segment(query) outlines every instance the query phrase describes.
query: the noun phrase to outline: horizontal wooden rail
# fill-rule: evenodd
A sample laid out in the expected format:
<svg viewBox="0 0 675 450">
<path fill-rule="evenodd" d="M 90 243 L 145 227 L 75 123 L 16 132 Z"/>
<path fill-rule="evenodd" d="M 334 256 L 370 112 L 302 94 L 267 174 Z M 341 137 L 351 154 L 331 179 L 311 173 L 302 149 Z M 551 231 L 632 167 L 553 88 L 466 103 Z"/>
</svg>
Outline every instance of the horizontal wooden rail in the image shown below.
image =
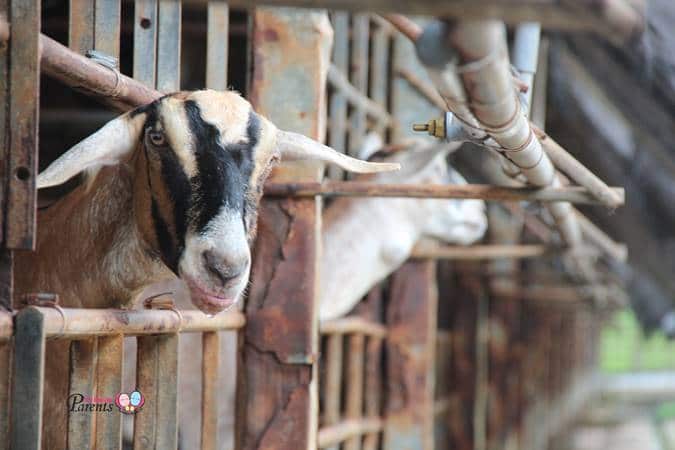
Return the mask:
<svg viewBox="0 0 675 450">
<path fill-rule="evenodd" d="M 380 432 L 383 428 L 383 421 L 379 418 L 364 418 L 357 420 L 347 420 L 331 426 L 321 428 L 318 433 L 318 448 L 326 448 L 340 443 L 350 438 L 361 436 L 367 434 Z"/>
<path fill-rule="evenodd" d="M 361 317 L 354 316 L 330 320 L 320 324 L 320 332 L 323 334 L 344 334 L 357 333 L 373 337 L 383 338 L 386 337 L 387 331 L 386 327 L 381 324 L 367 320 Z"/>
<path fill-rule="evenodd" d="M 377 184 L 366 182 L 327 181 L 327 182 L 280 183 L 268 182 L 265 186 L 265 195 L 269 197 L 282 197 L 335 196 L 396 197 L 457 199 L 478 199 L 498 201 L 527 201 L 556 202 L 561 201 L 582 204 L 597 204 L 598 200 L 587 190 L 581 187 L 558 187 L 534 188 L 526 187 L 518 188 L 476 184 L 460 185 L 428 185 L 406 184 Z M 623 188 L 613 188 L 614 192 L 623 200 L 624 192 Z"/>
<path fill-rule="evenodd" d="M 141 335 L 162 334 L 182 332 L 202 332 L 241 329 L 245 323 L 245 316 L 238 312 L 221 313 L 213 317 L 209 317 L 199 311 L 193 310 L 176 312 L 172 310 L 135 310 L 93 309 L 77 309 L 27 306 L 38 310 L 44 317 L 45 334 L 47 338 L 80 338 L 90 336 L 100 336 L 120 334 L 129 335 Z"/>
</svg>

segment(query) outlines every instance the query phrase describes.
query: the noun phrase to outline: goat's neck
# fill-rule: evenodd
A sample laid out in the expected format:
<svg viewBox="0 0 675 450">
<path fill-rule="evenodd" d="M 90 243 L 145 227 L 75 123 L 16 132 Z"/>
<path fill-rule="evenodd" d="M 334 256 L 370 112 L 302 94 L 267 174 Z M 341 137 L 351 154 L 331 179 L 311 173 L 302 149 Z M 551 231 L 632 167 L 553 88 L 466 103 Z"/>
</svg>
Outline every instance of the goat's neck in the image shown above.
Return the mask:
<svg viewBox="0 0 675 450">
<path fill-rule="evenodd" d="M 150 256 L 140 239 L 134 218 L 133 195 L 133 171 L 127 164 L 102 169 L 89 187 L 81 185 L 58 202 L 39 214 L 37 245 L 36 253 L 23 253 L 17 260 L 17 292 L 51 292 L 59 294 L 61 305 L 73 307 L 128 307 L 137 293 L 145 286 L 153 282 L 172 277 L 171 272 L 158 260 Z"/>
<path fill-rule="evenodd" d="M 371 199 L 356 201 L 352 199 L 338 199 L 325 213 L 323 219 L 324 224 L 321 272 L 320 318 L 323 320 L 340 316 L 348 312 L 371 287 L 380 282 L 407 259 L 414 244 L 422 234 L 422 227 L 426 214 L 421 206 L 422 201 L 415 199 Z"/>
</svg>

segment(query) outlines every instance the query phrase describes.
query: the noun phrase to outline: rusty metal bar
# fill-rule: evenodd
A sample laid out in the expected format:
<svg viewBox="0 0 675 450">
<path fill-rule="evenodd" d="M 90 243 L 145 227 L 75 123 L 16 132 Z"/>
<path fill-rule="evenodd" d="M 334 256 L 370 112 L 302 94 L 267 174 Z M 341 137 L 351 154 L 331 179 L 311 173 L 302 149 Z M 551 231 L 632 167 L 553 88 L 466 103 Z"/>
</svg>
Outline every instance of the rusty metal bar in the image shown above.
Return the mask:
<svg viewBox="0 0 675 450">
<path fill-rule="evenodd" d="M 11 414 L 10 437 L 10 448 L 25 450 L 41 450 L 43 392 L 45 349 L 45 337 L 44 316 L 38 308 L 28 307 L 22 310 L 16 315 L 14 345 L 15 351 L 12 392 L 11 396 L 13 407 Z"/>
<path fill-rule="evenodd" d="M 225 91 L 227 89 L 229 30 L 229 9 L 227 3 L 222 0 L 212 0 L 208 2 L 207 17 L 207 48 L 206 71 L 206 87 L 212 89 Z"/>
<path fill-rule="evenodd" d="M 48 338 L 72 338 L 124 334 L 128 336 L 164 333 L 217 331 L 243 328 L 245 321 L 244 315 L 238 312 L 229 312 L 220 314 L 210 318 L 199 311 L 181 311 L 180 316 L 175 311 L 165 310 L 135 310 L 86 309 L 64 308 L 60 310 L 47 307 L 33 307 L 44 315 L 45 321 L 45 333 Z"/>
<path fill-rule="evenodd" d="M 343 350 L 343 334 L 331 334 L 327 338 L 325 361 L 325 374 L 323 398 L 324 399 L 323 410 L 324 428 L 336 425 L 340 421 L 341 409 L 340 411 L 342 388 Z M 321 435 L 319 430 L 319 442 L 321 439 Z M 337 446 L 331 448 L 338 450 Z"/>
<path fill-rule="evenodd" d="M 201 391 L 202 403 L 201 444 L 201 450 L 216 450 L 218 442 L 218 404 L 216 394 L 219 387 L 219 383 L 218 370 L 220 358 L 220 347 L 219 336 L 217 332 L 207 332 L 202 334 L 202 393 Z"/>
<path fill-rule="evenodd" d="M 411 254 L 411 258 L 426 259 L 465 260 L 509 259 L 537 258 L 547 256 L 569 253 L 571 250 L 563 248 L 553 247 L 546 245 L 532 244 L 510 245 L 506 244 L 502 245 L 496 244 L 465 246 L 441 245 L 435 242 L 422 242 L 415 246 Z"/>
<path fill-rule="evenodd" d="M 160 0 L 157 6 L 157 33 L 156 38 L 157 42 L 156 71 L 156 88 L 162 92 L 174 92 L 180 90 L 180 71 L 181 25 L 181 0 Z M 148 54 L 143 61 L 147 64 Z"/>
<path fill-rule="evenodd" d="M 95 391 L 95 377 L 97 342 L 95 338 L 90 338 L 70 342 L 70 378 L 68 402 L 74 396 L 93 396 Z M 95 414 L 85 413 L 74 410 L 68 410 L 67 445 L 68 450 L 76 450 L 90 447 L 94 434 L 93 430 Z"/>
<path fill-rule="evenodd" d="M 123 355 L 124 335 L 118 334 L 113 336 L 98 337 L 96 373 L 96 392 L 98 397 L 113 398 L 122 390 L 122 378 L 124 359 Z M 122 414 L 95 414 L 95 450 L 121 449 Z"/>
<path fill-rule="evenodd" d="M 177 405 L 178 343 L 178 334 L 138 337 L 137 388 L 145 397 L 142 413 L 135 414 L 134 435 L 134 450 L 148 450 L 155 449 L 160 450 L 177 448 Z"/>
<path fill-rule="evenodd" d="M 517 188 L 475 184 L 461 185 L 428 185 L 406 184 L 377 184 L 366 182 L 350 182 L 328 181 L 323 183 L 315 182 L 281 183 L 269 182 L 265 184 L 265 195 L 271 197 L 310 197 L 319 195 L 326 196 L 410 197 L 417 198 L 437 198 L 476 199 L 506 201 L 515 201 L 568 202 L 582 204 L 598 204 L 597 200 L 586 188 L 573 186 L 540 188 L 530 187 L 521 187 Z M 612 188 L 619 195 L 624 196 L 624 188 Z"/>
<path fill-rule="evenodd" d="M 345 416 L 347 420 L 362 420 L 363 408 L 364 353 L 365 337 L 363 334 L 353 334 L 348 336 L 347 365 L 347 378 L 345 382 L 346 389 L 345 400 Z M 355 436 L 347 439 L 343 445 L 343 450 L 361 450 L 361 436 Z"/>
<path fill-rule="evenodd" d="M 366 434 L 379 433 L 383 428 L 383 422 L 380 418 L 374 419 L 367 418 L 359 420 L 346 420 L 332 426 L 322 428 L 318 434 L 318 448 L 325 448 L 333 446 L 350 439 L 357 438 Z"/>
<path fill-rule="evenodd" d="M 604 205 L 612 209 L 624 204 L 624 199 L 619 195 L 603 181 L 588 169 L 556 142 L 551 138 L 542 130 L 532 124 L 532 127 L 544 150 L 557 168 L 568 175 L 570 178 L 580 185 L 586 188 Z"/>
<path fill-rule="evenodd" d="M 328 80 L 334 88 L 342 94 L 346 100 L 354 106 L 357 110 L 353 115 L 352 120 L 355 121 L 355 117 L 359 117 L 360 123 L 365 124 L 365 116 L 362 118 L 362 112 L 373 117 L 379 122 L 387 126 L 393 125 L 395 120 L 387 111 L 383 106 L 372 100 L 348 81 L 345 75 L 335 66 L 331 65 L 328 71 Z M 366 130 L 353 127 L 355 122 L 352 125 L 352 129 L 359 133 L 364 134 Z"/>
<path fill-rule="evenodd" d="M 347 317 L 325 321 L 320 324 L 320 332 L 323 334 L 348 334 L 357 333 L 378 338 L 383 338 L 387 335 L 387 330 L 385 326 L 379 323 L 371 321 L 361 317 L 354 316 Z"/>
<path fill-rule="evenodd" d="M 14 25 L 10 30 L 8 76 L 8 102 L 5 106 L 8 110 L 8 124 L 9 142 L 5 141 L 5 145 L 9 150 L 7 192 L 5 196 L 5 206 L 3 210 L 7 212 L 4 238 L 5 248 L 31 250 L 35 247 L 36 213 L 36 187 L 38 139 L 39 83 L 40 71 L 39 41 L 40 21 L 40 2 L 36 0 L 10 0 L 9 19 Z"/>
<path fill-rule="evenodd" d="M 354 88 L 367 99 L 368 79 L 369 45 L 369 14 L 359 13 L 352 15 L 350 81 Z M 349 153 L 353 155 L 361 148 L 363 138 L 366 132 L 366 113 L 360 103 L 354 103 L 350 118 L 351 125 L 349 135 Z"/>
<path fill-rule="evenodd" d="M 321 203 L 315 199 L 263 199 L 258 220 L 259 231 L 254 250 L 257 256 L 252 271 L 254 275 L 246 304 L 247 323 L 241 351 L 242 367 L 238 390 L 237 437 L 235 447 L 244 450 L 270 449 L 289 450 L 312 448 L 317 443 L 318 393 L 318 306 L 317 297 L 319 277 L 317 258 L 320 247 L 320 219 Z M 325 133 L 326 75 L 330 62 L 331 28 L 325 11 L 258 8 L 253 15 L 253 63 L 249 97 L 255 110 L 273 121 L 279 128 L 294 131 L 321 141 Z M 279 166 L 272 176 L 277 181 L 295 180 L 318 181 L 324 172 L 318 164 Z"/>
<path fill-rule="evenodd" d="M 423 450 L 433 450 L 433 415 L 436 336 L 438 305 L 438 296 L 436 280 L 436 263 L 432 261 L 410 261 L 405 264 L 393 275 L 390 288 L 391 294 L 387 308 L 386 321 L 390 331 L 386 342 L 387 362 L 387 388 L 386 422 L 383 439 L 383 449 L 390 450 L 413 448 Z"/>
</svg>

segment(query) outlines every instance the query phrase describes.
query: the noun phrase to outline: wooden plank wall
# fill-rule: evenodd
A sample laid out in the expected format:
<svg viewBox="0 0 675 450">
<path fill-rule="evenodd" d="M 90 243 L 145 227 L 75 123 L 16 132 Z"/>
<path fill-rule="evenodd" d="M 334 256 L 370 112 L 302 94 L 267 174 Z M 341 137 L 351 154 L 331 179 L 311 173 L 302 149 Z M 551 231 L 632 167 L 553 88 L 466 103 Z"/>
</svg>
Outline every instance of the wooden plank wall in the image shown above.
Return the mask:
<svg viewBox="0 0 675 450">
<path fill-rule="evenodd" d="M 263 200 L 260 211 L 251 290 L 245 309 L 248 319 L 242 349 L 241 383 L 238 390 L 238 445 L 243 449 L 310 449 L 316 446 L 318 401 L 317 390 L 318 325 L 317 310 L 318 271 L 316 266 L 319 246 L 321 208 L 320 199 L 296 199 Z M 259 8 L 253 15 L 253 67 L 249 97 L 256 110 L 272 120 L 281 128 L 301 133 L 320 140 L 325 132 L 325 84 L 332 40 L 332 31 L 326 13 L 313 11 Z M 296 164 L 281 167 L 273 173 L 272 180 L 318 181 L 322 171 L 314 164 Z"/>
</svg>

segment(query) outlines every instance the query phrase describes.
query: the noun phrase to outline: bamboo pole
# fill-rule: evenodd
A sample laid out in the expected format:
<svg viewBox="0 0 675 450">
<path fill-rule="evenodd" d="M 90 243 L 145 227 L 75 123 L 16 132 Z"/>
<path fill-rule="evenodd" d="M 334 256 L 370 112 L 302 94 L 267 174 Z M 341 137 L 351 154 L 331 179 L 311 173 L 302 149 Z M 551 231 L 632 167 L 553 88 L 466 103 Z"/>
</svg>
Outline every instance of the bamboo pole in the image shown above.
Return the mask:
<svg viewBox="0 0 675 450">
<path fill-rule="evenodd" d="M 269 181 L 265 186 L 265 195 L 269 197 L 279 197 L 296 196 L 303 197 L 314 196 L 345 197 L 358 196 L 381 197 L 418 198 L 460 199 L 477 199 L 503 201 L 516 201 L 567 202 L 583 204 L 595 204 L 599 201 L 583 187 L 549 187 L 545 188 L 523 187 L 503 187 L 488 185 L 473 184 L 465 185 L 429 185 L 407 184 L 378 184 L 366 182 L 335 182 L 274 183 Z M 617 194 L 623 196 L 624 192 L 622 188 L 613 188 Z"/>
</svg>

